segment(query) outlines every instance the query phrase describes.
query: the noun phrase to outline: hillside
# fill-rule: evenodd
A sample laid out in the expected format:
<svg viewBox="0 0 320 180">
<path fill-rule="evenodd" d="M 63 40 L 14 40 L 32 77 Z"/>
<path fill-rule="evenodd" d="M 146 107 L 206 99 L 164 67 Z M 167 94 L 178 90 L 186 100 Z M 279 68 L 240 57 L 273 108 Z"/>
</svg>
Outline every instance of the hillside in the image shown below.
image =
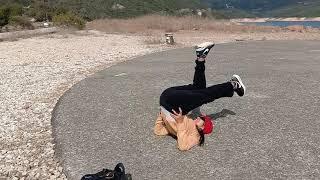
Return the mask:
<svg viewBox="0 0 320 180">
<path fill-rule="evenodd" d="M 70 10 L 88 20 L 107 17 L 132 17 L 152 13 L 174 14 L 177 10 L 186 8 L 190 8 L 195 9 L 201 7 L 201 4 L 199 0 L 90 0 L 92 1 L 84 0 L 0 0 L 0 5 L 11 4 L 15 3 L 20 4 L 27 6 L 31 5 L 31 9 L 34 6 L 42 6 L 42 8 L 47 7 L 50 9 L 61 9 L 61 8 Z"/>
<path fill-rule="evenodd" d="M 148 14 L 181 15 L 194 14 L 196 9 L 213 9 L 207 15 L 217 18 L 230 18 L 253 17 L 293 17 L 297 16 L 310 17 L 320 16 L 320 3 L 316 0 L 255 0 L 89 0 L 91 1 L 85 0 L 0 0 L 0 8 L 7 4 L 19 4 L 30 8 L 23 10 L 28 11 L 27 15 L 33 17 L 40 21 L 44 20 L 45 17 L 51 19 L 53 16 L 62 12 L 70 11 L 78 15 L 86 20 L 90 20 L 108 17 L 111 18 L 128 18 Z"/>
<path fill-rule="evenodd" d="M 272 16 L 273 17 L 320 17 L 320 2 L 314 2 L 310 1 L 302 4 L 296 4 L 290 5 L 272 10 L 264 13 L 264 16 L 268 17 Z"/>
<path fill-rule="evenodd" d="M 239 17 L 248 17 L 252 16 L 269 17 L 296 17 L 294 16 L 303 17 L 313 17 L 320 16 L 320 2 L 316 0 L 266 0 L 262 1 L 254 0 L 202 0 L 202 3 L 214 9 L 218 9 L 227 13 L 229 12 L 247 12 L 242 14 L 236 13 L 235 15 Z"/>
<path fill-rule="evenodd" d="M 272 9 L 291 4 L 299 1 L 297 0 L 267 0 L 263 1 L 253 0 L 202 0 L 204 4 L 205 3 L 212 8 L 221 9 L 226 9 L 231 8 L 240 9 L 248 11 L 263 11 Z"/>
</svg>

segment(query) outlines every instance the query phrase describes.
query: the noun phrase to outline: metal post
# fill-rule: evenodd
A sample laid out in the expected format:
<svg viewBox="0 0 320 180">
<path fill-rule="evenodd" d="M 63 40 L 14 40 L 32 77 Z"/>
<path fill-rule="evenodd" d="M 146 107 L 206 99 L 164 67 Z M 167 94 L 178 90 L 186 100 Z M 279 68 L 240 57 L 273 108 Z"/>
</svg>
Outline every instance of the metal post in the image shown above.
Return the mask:
<svg viewBox="0 0 320 180">
<path fill-rule="evenodd" d="M 174 45 L 172 44 L 174 44 L 174 40 L 173 35 L 172 33 L 165 33 L 166 40 L 166 44 Z"/>
</svg>

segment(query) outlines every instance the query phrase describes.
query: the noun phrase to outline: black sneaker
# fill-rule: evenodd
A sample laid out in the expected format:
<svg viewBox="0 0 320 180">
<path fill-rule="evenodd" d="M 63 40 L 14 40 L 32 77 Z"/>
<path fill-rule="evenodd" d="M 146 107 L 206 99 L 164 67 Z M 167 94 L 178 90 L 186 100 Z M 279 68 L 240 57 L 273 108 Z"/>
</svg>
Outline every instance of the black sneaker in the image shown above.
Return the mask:
<svg viewBox="0 0 320 180">
<path fill-rule="evenodd" d="M 103 169 L 103 170 L 99 172 L 94 174 L 89 174 L 85 175 L 80 179 L 83 180 L 132 180 L 132 178 L 131 174 L 125 174 L 125 169 L 122 163 L 118 163 L 114 169 L 114 170 L 107 169 Z"/>
<path fill-rule="evenodd" d="M 83 180 L 94 180 L 109 179 L 114 179 L 115 175 L 115 171 L 114 170 L 104 169 L 103 170 L 99 172 L 94 174 L 89 174 L 85 175 L 80 179 Z"/>
<path fill-rule="evenodd" d="M 199 58 L 206 58 L 206 57 L 208 54 L 210 50 L 215 44 L 212 42 L 205 42 L 196 46 L 196 56 Z"/>
<path fill-rule="evenodd" d="M 235 84 L 234 91 L 240 96 L 244 96 L 245 92 L 246 92 L 246 88 L 243 83 L 240 77 L 241 76 L 235 75 L 233 75 L 231 81 L 235 82 Z"/>
</svg>

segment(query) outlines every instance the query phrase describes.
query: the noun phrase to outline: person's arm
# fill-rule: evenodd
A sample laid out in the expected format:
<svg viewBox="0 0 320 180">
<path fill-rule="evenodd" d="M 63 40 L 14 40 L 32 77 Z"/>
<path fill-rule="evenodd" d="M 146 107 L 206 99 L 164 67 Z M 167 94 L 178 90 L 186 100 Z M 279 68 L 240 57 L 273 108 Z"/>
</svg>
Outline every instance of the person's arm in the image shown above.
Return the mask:
<svg viewBox="0 0 320 180">
<path fill-rule="evenodd" d="M 175 116 L 174 117 L 177 123 L 177 138 L 178 146 L 179 150 L 184 151 L 191 149 L 194 146 L 198 144 L 199 144 L 199 136 L 196 134 L 195 133 L 193 129 L 191 129 L 192 125 L 190 121 L 185 117 L 187 116 L 182 115 L 182 111 L 180 107 L 179 110 L 180 112 L 178 113 L 173 110 Z"/>
<path fill-rule="evenodd" d="M 168 132 L 164 124 L 163 120 L 163 116 L 161 112 L 160 112 L 156 120 L 155 126 L 154 129 L 154 133 L 159 136 L 169 135 L 168 134 Z"/>
</svg>

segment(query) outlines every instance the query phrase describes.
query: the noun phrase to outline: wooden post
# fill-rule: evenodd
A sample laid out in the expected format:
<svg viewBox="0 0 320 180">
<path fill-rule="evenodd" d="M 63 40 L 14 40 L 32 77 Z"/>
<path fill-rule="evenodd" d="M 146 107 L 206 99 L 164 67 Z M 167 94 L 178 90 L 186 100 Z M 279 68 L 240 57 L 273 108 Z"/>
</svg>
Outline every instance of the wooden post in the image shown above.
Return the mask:
<svg viewBox="0 0 320 180">
<path fill-rule="evenodd" d="M 166 44 L 168 44 L 173 45 L 174 43 L 173 33 L 165 33 L 166 40 Z"/>
</svg>

